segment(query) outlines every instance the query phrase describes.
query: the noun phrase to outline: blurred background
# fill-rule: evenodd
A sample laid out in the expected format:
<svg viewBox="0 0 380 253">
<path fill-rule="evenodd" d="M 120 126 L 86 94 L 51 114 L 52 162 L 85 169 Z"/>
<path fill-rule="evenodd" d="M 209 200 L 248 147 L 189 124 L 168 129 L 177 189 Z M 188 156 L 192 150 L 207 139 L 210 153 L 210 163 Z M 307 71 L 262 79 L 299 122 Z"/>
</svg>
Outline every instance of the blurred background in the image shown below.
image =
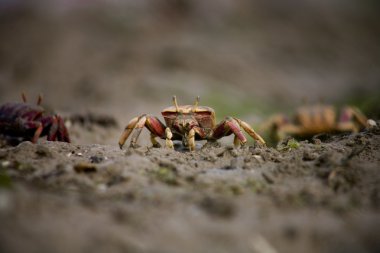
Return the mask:
<svg viewBox="0 0 380 253">
<path fill-rule="evenodd" d="M 201 104 L 214 107 L 219 121 L 226 116 L 237 116 L 252 124 L 259 122 L 275 112 L 291 113 L 296 107 L 306 103 L 324 102 L 338 105 L 351 104 L 359 106 L 368 116 L 378 118 L 380 114 L 380 2 L 375 0 L 294 0 L 272 1 L 243 0 L 22 0 L 0 0 L 0 102 L 20 100 L 20 93 L 24 90 L 32 101 L 40 93 L 44 93 L 44 105 L 65 115 L 90 112 L 109 115 L 117 119 L 119 126 L 111 133 L 105 131 L 94 139 L 88 139 L 73 135 L 76 142 L 116 143 L 117 137 L 126 123 L 133 117 L 147 112 L 159 116 L 162 108 L 171 105 L 171 96 L 176 93 L 180 104 L 192 104 L 197 95 L 201 95 Z"/>
</svg>

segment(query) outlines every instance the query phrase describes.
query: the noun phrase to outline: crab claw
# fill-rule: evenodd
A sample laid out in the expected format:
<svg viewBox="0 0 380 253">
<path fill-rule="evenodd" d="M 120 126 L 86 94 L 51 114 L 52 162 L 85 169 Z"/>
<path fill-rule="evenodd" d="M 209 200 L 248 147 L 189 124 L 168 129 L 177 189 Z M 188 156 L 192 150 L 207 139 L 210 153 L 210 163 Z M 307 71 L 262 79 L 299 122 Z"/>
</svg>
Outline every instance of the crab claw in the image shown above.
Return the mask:
<svg viewBox="0 0 380 253">
<path fill-rule="evenodd" d="M 56 115 L 55 116 L 51 116 L 45 117 L 42 121 L 45 128 L 49 129 L 48 135 L 47 136 L 47 140 L 50 141 L 55 141 L 57 140 L 62 142 L 66 142 L 70 143 L 70 140 L 67 128 L 66 127 L 63 120 L 60 116 Z"/>
<path fill-rule="evenodd" d="M 51 117 L 50 128 L 47 138 L 48 141 L 55 141 L 57 138 L 57 134 L 59 126 L 58 125 L 58 120 L 56 116 Z"/>
<path fill-rule="evenodd" d="M 65 125 L 64 121 L 61 116 L 56 116 L 57 118 L 58 129 L 57 132 L 57 137 L 58 141 L 66 142 L 70 143 L 71 142 L 69 136 L 68 131 Z"/>
<path fill-rule="evenodd" d="M 122 149 L 124 144 L 135 127 L 139 119 L 139 117 L 136 117 L 132 119 L 125 128 L 125 129 L 119 139 L 119 145 L 120 149 Z"/>
<path fill-rule="evenodd" d="M 247 141 L 246 137 L 245 137 L 240 128 L 243 128 L 245 132 L 246 132 L 254 139 L 258 142 L 263 145 L 265 145 L 265 142 L 263 138 L 259 135 L 245 122 L 239 119 L 230 117 L 227 117 L 225 120 L 218 124 L 215 128 L 212 136 L 214 139 L 218 139 L 229 135 L 233 133 L 235 136 L 234 142 L 235 146 L 244 145 Z"/>
<path fill-rule="evenodd" d="M 144 114 L 143 116 L 133 118 L 127 125 L 125 129 L 119 139 L 119 145 L 120 149 L 122 149 L 126 141 L 134 130 L 131 140 L 130 146 L 135 147 L 139 136 L 144 126 L 151 132 L 151 141 L 154 146 L 159 146 L 159 143 L 155 139 L 155 137 L 165 138 L 165 127 L 163 123 L 161 123 L 159 119 L 153 116 Z"/>
<path fill-rule="evenodd" d="M 239 119 L 235 118 L 235 119 L 244 130 L 246 132 L 254 139 L 258 142 L 263 145 L 267 144 L 266 143 L 263 138 L 252 129 L 249 124 Z"/>
</svg>

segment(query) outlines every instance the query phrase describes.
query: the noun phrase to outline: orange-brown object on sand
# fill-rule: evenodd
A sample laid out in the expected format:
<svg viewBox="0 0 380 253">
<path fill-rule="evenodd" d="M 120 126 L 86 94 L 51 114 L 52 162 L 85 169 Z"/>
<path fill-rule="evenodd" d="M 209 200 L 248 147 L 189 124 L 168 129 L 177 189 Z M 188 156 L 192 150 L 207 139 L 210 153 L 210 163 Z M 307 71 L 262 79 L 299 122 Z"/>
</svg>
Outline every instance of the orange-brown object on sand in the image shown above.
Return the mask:
<svg viewBox="0 0 380 253">
<path fill-rule="evenodd" d="M 199 98 L 198 96 L 194 105 L 188 105 L 178 106 L 176 98 L 174 95 L 173 100 L 174 105 L 164 109 L 162 112 L 166 126 L 156 117 L 150 115 L 144 114 L 131 120 L 126 127 L 119 140 L 119 146 L 122 148 L 130 134 L 134 131 L 131 141 L 130 146 L 135 147 L 138 138 L 144 126 L 151 132 L 151 141 L 154 147 L 159 147 L 160 145 L 155 138 L 158 137 L 166 140 L 166 147 L 173 148 L 173 144 L 172 140 L 181 140 L 184 145 L 188 147 L 190 151 L 195 150 L 195 140 L 215 140 L 231 134 L 235 134 L 234 144 L 237 146 L 245 144 L 247 141 L 240 128 L 243 128 L 250 136 L 261 144 L 265 144 L 265 141 L 245 122 L 239 119 L 232 117 L 226 117 L 222 122 L 217 125 L 215 123 L 215 113 L 212 108 L 204 106 L 199 106 Z"/>
<path fill-rule="evenodd" d="M 369 126 L 367 117 L 356 107 L 348 106 L 343 107 L 339 112 L 331 105 L 313 105 L 311 106 L 304 106 L 297 109 L 295 115 L 290 120 L 287 116 L 280 114 L 272 117 L 261 127 L 268 129 L 273 137 L 278 141 L 288 136 L 291 136 L 303 138 L 308 138 L 314 135 L 324 133 L 353 132 L 357 132 Z"/>
</svg>

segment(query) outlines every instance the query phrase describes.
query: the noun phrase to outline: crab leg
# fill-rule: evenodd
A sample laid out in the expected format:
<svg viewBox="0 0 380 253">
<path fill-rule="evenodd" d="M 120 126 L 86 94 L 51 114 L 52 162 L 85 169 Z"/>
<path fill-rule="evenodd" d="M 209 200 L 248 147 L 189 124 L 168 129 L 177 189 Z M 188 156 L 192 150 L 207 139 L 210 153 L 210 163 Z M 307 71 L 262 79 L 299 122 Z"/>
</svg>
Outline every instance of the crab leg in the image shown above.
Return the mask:
<svg viewBox="0 0 380 253">
<path fill-rule="evenodd" d="M 349 122 L 353 120 L 354 119 L 358 122 L 360 126 L 358 127 L 353 127 L 359 130 L 356 131 L 356 132 L 361 129 L 358 128 L 364 128 L 368 126 L 368 120 L 366 116 L 358 109 L 355 107 L 348 106 L 344 108 L 343 107 L 340 117 L 339 122 Z"/>
<path fill-rule="evenodd" d="M 59 131 L 59 118 L 61 117 L 53 116 L 49 116 L 47 117 L 41 118 L 41 122 L 44 127 L 45 130 L 49 130 L 48 134 L 47 135 L 47 140 L 50 141 L 56 141 L 57 139 L 61 140 L 62 139 L 58 137 Z"/>
<path fill-rule="evenodd" d="M 134 130 L 135 130 L 131 138 L 130 147 L 136 147 L 137 140 L 142 130 L 145 125 L 146 121 L 146 116 L 143 116 L 139 118 L 135 126 L 134 125 Z"/>
<path fill-rule="evenodd" d="M 125 128 L 125 129 L 120 138 L 119 139 L 119 146 L 121 150 L 123 146 L 129 136 L 135 127 L 139 119 L 139 117 L 136 117 L 132 119 Z"/>
<path fill-rule="evenodd" d="M 21 123 L 23 122 L 21 122 L 19 123 L 22 129 L 28 130 L 29 129 L 36 129 L 36 130 L 33 137 L 31 141 L 32 143 L 36 143 L 37 142 L 39 138 L 42 133 L 43 129 L 43 127 L 42 123 L 34 121 L 30 122 Z"/>
<path fill-rule="evenodd" d="M 190 151 L 194 151 L 195 149 L 195 130 L 193 129 L 191 129 L 188 134 L 187 136 L 187 140 L 188 146 Z"/>
<path fill-rule="evenodd" d="M 58 128 L 59 128 L 58 124 L 58 120 L 56 116 L 55 116 L 51 118 L 53 119 L 51 120 L 53 121 L 49 122 L 50 128 L 49 133 L 47 139 L 49 141 L 55 141 L 57 138 Z M 47 125 L 46 123 L 45 125 Z"/>
<path fill-rule="evenodd" d="M 234 119 L 230 117 L 228 117 L 216 126 L 213 132 L 212 138 L 215 139 L 219 139 L 225 136 L 227 136 L 233 133 L 234 133 L 235 137 L 234 144 L 238 144 L 242 143 L 243 144 L 247 142 L 247 140 L 240 129 L 239 123 Z"/>
<path fill-rule="evenodd" d="M 70 143 L 70 140 L 69 135 L 67 129 L 65 126 L 63 119 L 59 116 L 57 116 L 58 124 L 58 141 L 61 141 Z"/>
<path fill-rule="evenodd" d="M 41 105 L 43 98 L 41 94 L 39 94 L 38 97 L 37 101 L 37 105 Z"/>
<path fill-rule="evenodd" d="M 170 128 L 167 127 L 165 130 L 166 142 L 166 147 L 172 149 L 174 148 L 173 141 L 171 140 L 173 136 L 172 132 L 171 132 Z"/>
<path fill-rule="evenodd" d="M 352 122 L 338 122 L 335 127 L 337 131 L 344 132 L 351 132 L 356 133 L 360 130 L 358 126 L 357 126 Z"/>
<path fill-rule="evenodd" d="M 22 92 L 21 95 L 23 102 L 26 103 L 27 101 L 27 100 L 26 96 L 24 92 Z"/>
<path fill-rule="evenodd" d="M 44 129 L 49 129 L 48 135 L 47 136 L 47 140 L 50 141 L 59 141 L 66 142 L 70 143 L 70 140 L 69 135 L 65 126 L 64 123 L 63 119 L 59 116 L 55 115 L 50 117 L 50 116 L 42 118 L 41 121 L 42 124 Z"/>
<path fill-rule="evenodd" d="M 150 140 L 153 145 L 153 147 L 160 148 L 161 146 L 161 145 L 156 139 L 157 135 L 156 135 L 153 133 L 151 133 L 150 136 Z"/>
<path fill-rule="evenodd" d="M 195 132 L 201 139 L 205 139 L 207 138 L 207 134 L 201 127 L 197 126 L 196 126 L 192 128 Z"/>
<path fill-rule="evenodd" d="M 227 136 L 233 133 L 235 136 L 234 141 L 234 145 L 237 146 L 241 144 L 244 145 L 247 141 L 246 137 L 243 134 L 240 128 L 241 127 L 254 139 L 260 143 L 265 145 L 265 142 L 262 137 L 257 134 L 247 123 L 239 119 L 230 117 L 227 117 L 227 118 L 216 126 L 213 133 L 212 138 L 217 139 Z"/>
<path fill-rule="evenodd" d="M 265 145 L 265 143 L 264 139 L 251 128 L 249 124 L 237 118 L 234 118 L 244 130 L 246 132 L 254 139 L 260 143 L 264 145 Z"/>
<path fill-rule="evenodd" d="M 43 130 L 43 127 L 41 123 L 37 122 L 36 125 L 38 125 L 37 129 L 32 140 L 32 143 L 36 143 L 40 136 Z"/>
<path fill-rule="evenodd" d="M 157 118 L 153 116 L 143 114 L 142 116 L 133 118 L 126 127 L 119 140 L 119 145 L 121 149 L 128 138 L 133 131 L 134 131 L 133 135 L 132 135 L 130 147 L 135 147 L 138 138 L 144 126 L 151 132 L 151 141 L 154 147 L 159 147 L 160 145 L 155 138 L 158 137 L 164 139 L 167 135 L 164 124 Z"/>
<path fill-rule="evenodd" d="M 278 128 L 277 132 L 276 130 L 276 134 L 275 138 L 278 140 L 281 140 L 290 135 L 290 136 L 295 135 L 303 135 L 301 134 L 305 133 L 305 129 L 299 126 L 292 124 L 288 124 Z"/>
</svg>

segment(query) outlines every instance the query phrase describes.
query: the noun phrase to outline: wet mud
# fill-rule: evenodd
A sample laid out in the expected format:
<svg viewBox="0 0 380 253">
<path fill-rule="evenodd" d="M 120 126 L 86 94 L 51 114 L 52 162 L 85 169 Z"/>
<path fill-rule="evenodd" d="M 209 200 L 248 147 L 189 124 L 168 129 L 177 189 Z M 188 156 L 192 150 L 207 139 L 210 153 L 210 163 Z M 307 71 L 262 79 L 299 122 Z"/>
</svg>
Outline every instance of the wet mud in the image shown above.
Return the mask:
<svg viewBox="0 0 380 253">
<path fill-rule="evenodd" d="M 138 148 L 120 150 L 117 145 L 84 144 L 80 145 L 40 140 L 37 144 L 23 142 L 16 146 L 3 146 L 0 151 L 0 252 L 223 252 L 379 252 L 380 204 L 380 128 L 376 127 L 359 133 L 317 137 L 309 141 L 286 140 L 276 148 L 248 145 L 241 148 L 217 143 L 198 143 L 196 152 L 189 152 L 178 144 L 174 150 L 143 145 Z M 88 125 L 94 125 L 93 121 L 87 119 L 85 124 L 73 123 L 72 127 L 80 133 L 88 133 Z"/>
</svg>

